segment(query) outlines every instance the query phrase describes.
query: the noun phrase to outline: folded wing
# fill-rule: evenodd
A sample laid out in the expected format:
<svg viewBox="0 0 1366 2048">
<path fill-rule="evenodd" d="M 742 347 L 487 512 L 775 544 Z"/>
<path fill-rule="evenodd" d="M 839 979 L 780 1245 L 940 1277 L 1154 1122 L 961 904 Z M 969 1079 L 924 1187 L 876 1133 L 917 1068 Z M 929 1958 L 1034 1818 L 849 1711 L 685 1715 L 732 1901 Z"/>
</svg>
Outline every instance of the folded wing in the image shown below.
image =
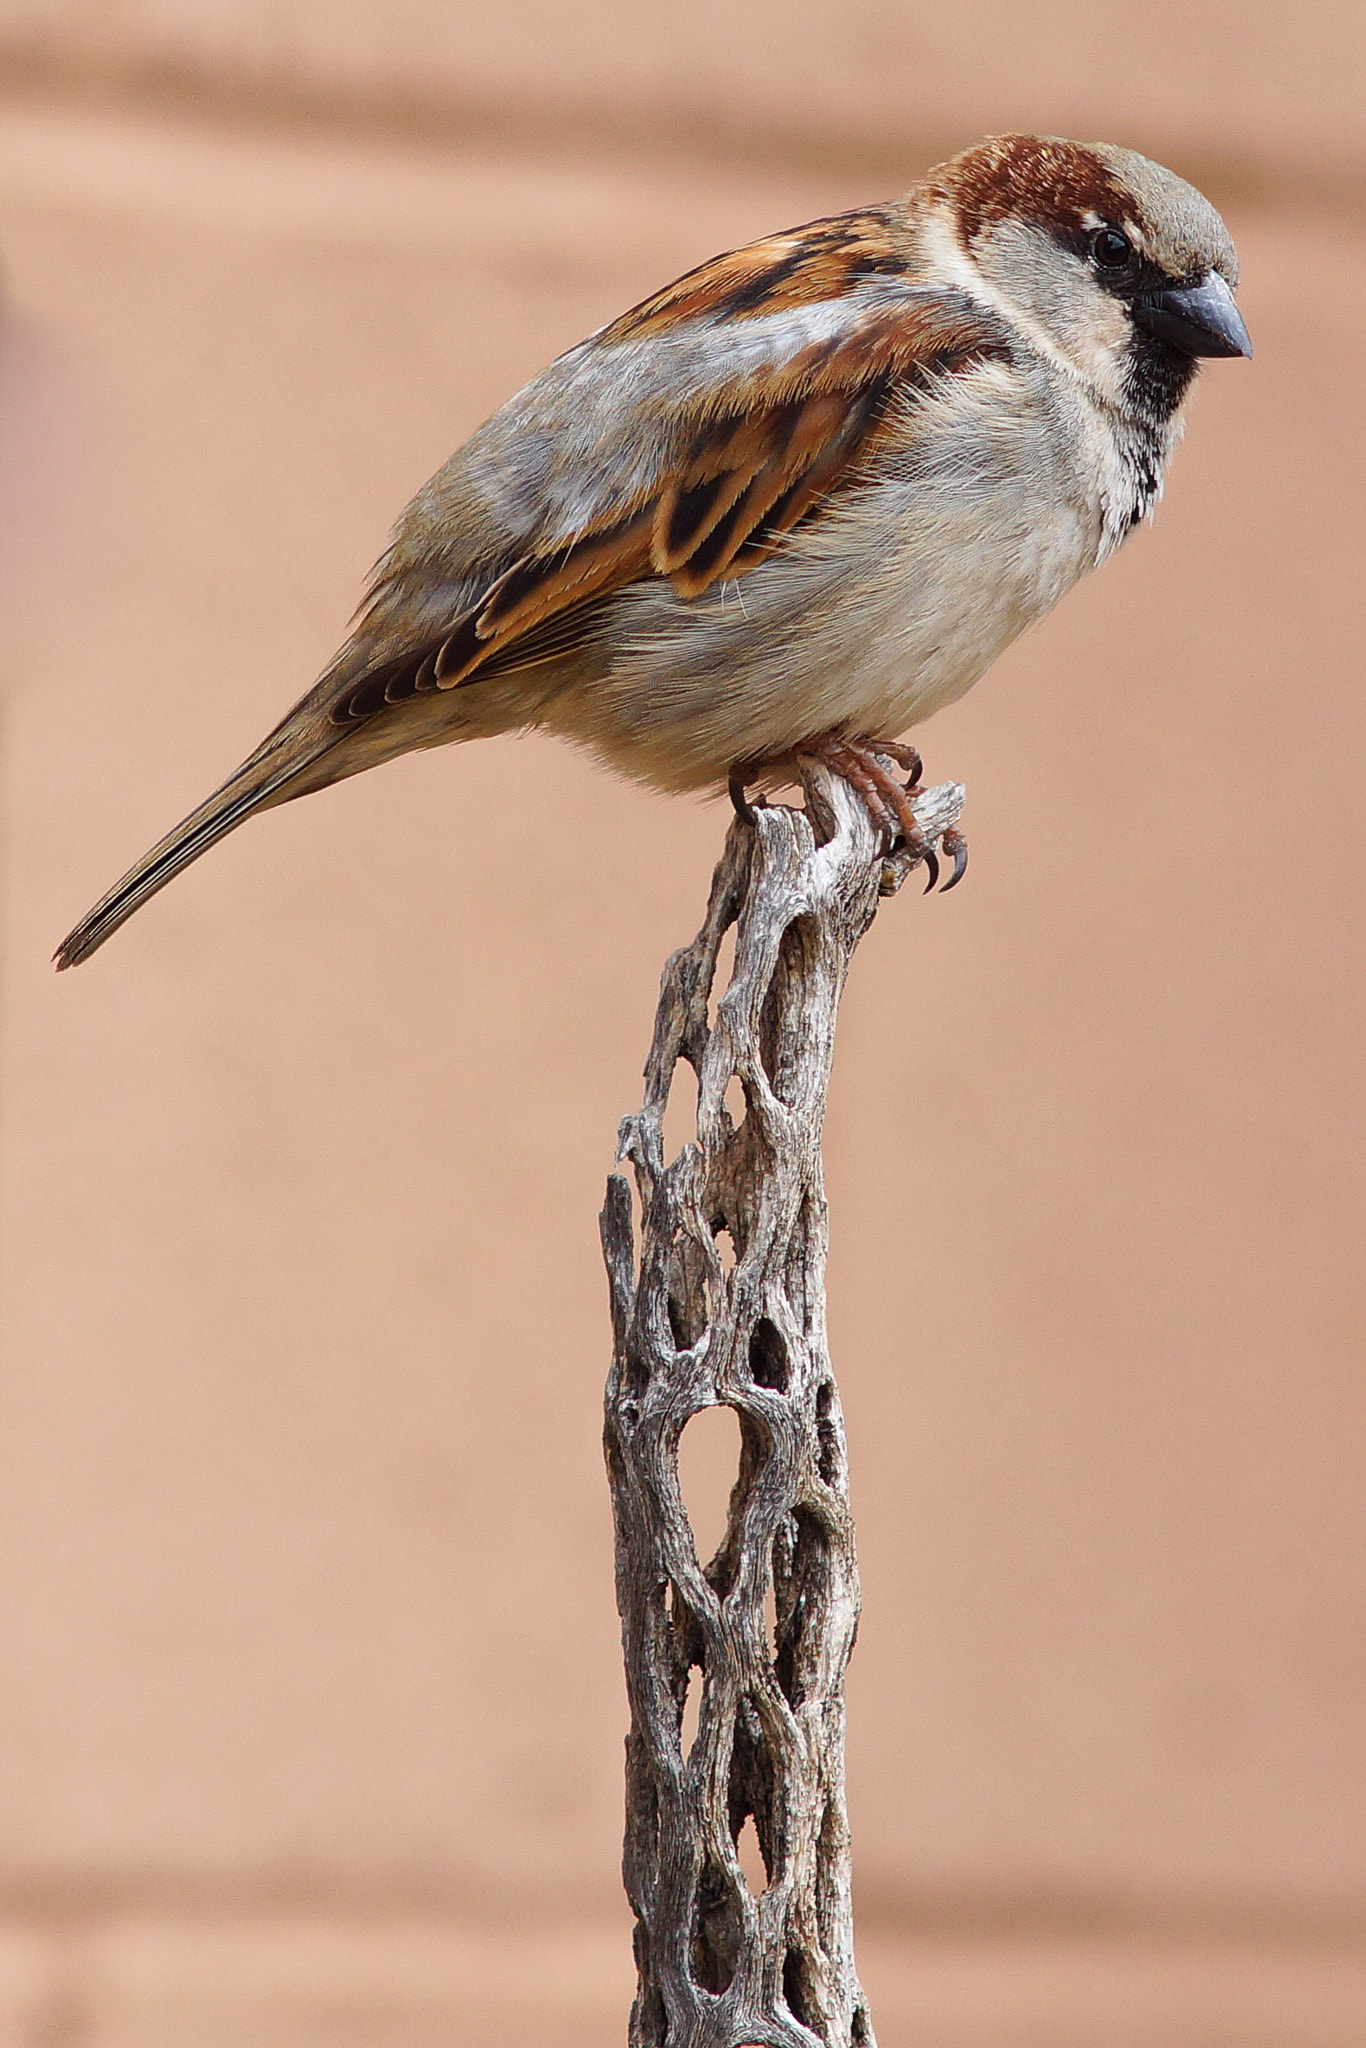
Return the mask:
<svg viewBox="0 0 1366 2048">
<path fill-rule="evenodd" d="M 381 567 L 358 633 L 332 674 L 331 722 L 344 728 L 421 695 L 560 658 L 580 644 L 616 590 L 644 578 L 666 578 L 683 600 L 745 573 L 857 481 L 895 407 L 972 362 L 1005 352 L 1005 338 L 988 313 L 962 294 L 918 285 L 906 272 L 882 212 L 825 220 L 713 260 L 633 309 L 556 363 L 480 430 L 426 492 Z M 437 629 L 395 647 L 413 610 L 430 531 L 430 584 L 463 598 Z M 483 584 L 449 553 L 451 532 L 464 533 L 489 564 Z"/>
</svg>

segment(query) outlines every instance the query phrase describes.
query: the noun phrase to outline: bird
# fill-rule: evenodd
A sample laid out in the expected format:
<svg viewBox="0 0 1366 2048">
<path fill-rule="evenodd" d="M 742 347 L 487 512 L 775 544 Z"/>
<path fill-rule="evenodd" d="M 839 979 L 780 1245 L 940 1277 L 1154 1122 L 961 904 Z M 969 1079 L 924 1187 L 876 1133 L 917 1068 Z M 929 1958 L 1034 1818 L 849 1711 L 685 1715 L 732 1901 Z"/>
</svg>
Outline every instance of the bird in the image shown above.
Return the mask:
<svg viewBox="0 0 1366 2048">
<path fill-rule="evenodd" d="M 1213 204 L 1176 174 L 1126 147 L 1012 133 L 985 139 L 934 169 L 904 196 L 783 231 L 700 264 L 563 353 L 475 431 L 402 512 L 341 648 L 312 687 L 226 781 L 119 880 L 58 947 L 59 969 L 84 960 L 164 884 L 247 818 L 414 749 L 539 727 L 662 793 L 726 791 L 747 815 L 747 792 L 780 786 L 807 755 L 849 781 L 891 841 L 899 834 L 938 879 L 936 849 L 917 839 L 918 752 L 899 737 L 963 695 L 1013 640 L 1110 555 L 1157 503 L 1200 358 L 1250 356 L 1233 241 Z M 939 842 L 960 880 L 967 848 L 956 832 Z"/>
</svg>

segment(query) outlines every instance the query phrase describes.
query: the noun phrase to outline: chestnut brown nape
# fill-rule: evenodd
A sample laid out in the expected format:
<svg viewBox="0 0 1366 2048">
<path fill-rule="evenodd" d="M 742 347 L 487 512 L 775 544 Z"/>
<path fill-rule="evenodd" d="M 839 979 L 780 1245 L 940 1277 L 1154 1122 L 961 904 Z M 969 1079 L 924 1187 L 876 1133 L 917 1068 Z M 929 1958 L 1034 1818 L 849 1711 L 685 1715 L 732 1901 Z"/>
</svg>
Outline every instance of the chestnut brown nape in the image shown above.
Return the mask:
<svg viewBox="0 0 1366 2048">
<path fill-rule="evenodd" d="M 1010 135 L 988 139 L 930 173 L 930 187 L 954 205 L 966 240 L 971 241 L 987 227 L 1008 216 L 1032 218 L 1049 227 L 1077 234 L 1096 220 L 1118 219 L 1133 209 L 1133 199 L 1099 155 L 1088 146 L 1063 139 L 1025 135 Z"/>
</svg>

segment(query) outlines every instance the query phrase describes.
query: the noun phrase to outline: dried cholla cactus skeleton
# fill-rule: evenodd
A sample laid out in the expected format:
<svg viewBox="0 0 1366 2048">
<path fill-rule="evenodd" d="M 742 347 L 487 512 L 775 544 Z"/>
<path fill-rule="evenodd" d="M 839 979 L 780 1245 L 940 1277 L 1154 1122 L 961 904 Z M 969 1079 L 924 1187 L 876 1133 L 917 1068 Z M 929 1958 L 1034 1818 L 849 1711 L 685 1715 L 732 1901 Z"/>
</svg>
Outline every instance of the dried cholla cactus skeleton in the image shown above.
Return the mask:
<svg viewBox="0 0 1366 2048">
<path fill-rule="evenodd" d="M 919 856 L 912 850 L 883 857 L 865 806 L 845 782 L 814 761 L 803 764 L 808 811 L 770 805 L 732 824 L 701 932 L 665 968 L 641 1112 L 623 1122 L 618 1157 L 631 1165 L 640 1207 L 639 1245 L 628 1178 L 612 1174 L 602 1221 L 616 1341 L 606 1398 L 605 1444 L 616 1526 L 617 1586 L 630 1706 L 624 1880 L 636 1918 L 637 1987 L 630 2048 L 854 2048 L 875 2038 L 854 1967 L 844 1764 L 844 1675 L 857 1627 L 859 1596 L 842 1415 L 826 1344 L 824 1290 L 827 1235 L 820 1144 L 838 1006 L 850 961 L 884 894 L 893 893 Z M 699 1560 L 678 1483 L 678 1441 L 691 1416 L 719 1402 L 738 1415 L 742 1450 L 723 1543 L 708 1563 Z M 665 1164 L 662 1119 L 679 1060 L 697 1075 L 697 1138 Z M 930 846 L 956 825 L 965 793 L 952 785 L 913 794 L 917 823 Z M 760 1897 L 746 1883 L 736 1843 L 752 1815 L 768 1879 Z M 722 939 L 737 928 L 730 986 L 708 1012 Z M 702 1687 L 696 1738 L 684 1753 L 685 1704 L 696 1671 Z M 744 1091 L 738 1126 L 725 1102 L 733 1077 Z"/>
</svg>

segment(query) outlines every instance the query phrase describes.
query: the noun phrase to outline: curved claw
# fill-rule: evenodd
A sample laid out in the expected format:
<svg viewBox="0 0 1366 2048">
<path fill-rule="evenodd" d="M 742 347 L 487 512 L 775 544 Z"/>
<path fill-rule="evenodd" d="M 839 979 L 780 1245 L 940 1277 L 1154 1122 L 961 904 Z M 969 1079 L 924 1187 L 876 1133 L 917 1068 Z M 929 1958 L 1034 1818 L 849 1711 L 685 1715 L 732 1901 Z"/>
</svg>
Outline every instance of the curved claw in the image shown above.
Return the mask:
<svg viewBox="0 0 1366 2048">
<path fill-rule="evenodd" d="M 753 809 L 747 797 L 744 778 L 738 774 L 728 777 L 728 794 L 737 816 L 746 824 L 752 826 L 756 823 Z"/>
<path fill-rule="evenodd" d="M 924 864 L 928 871 L 928 879 L 924 893 L 929 893 L 934 890 L 939 879 L 940 869 L 937 854 L 932 846 L 927 846 L 922 857 Z"/>
<path fill-rule="evenodd" d="M 923 762 L 918 750 L 908 743 L 874 740 L 867 743 L 871 751 L 896 764 L 908 775 L 904 793 L 911 795 L 918 793 L 923 773 Z"/>
<path fill-rule="evenodd" d="M 968 845 L 962 833 L 955 827 L 951 827 L 942 834 L 940 842 L 941 849 L 953 859 L 953 872 L 943 885 L 941 893 L 946 893 L 958 885 L 967 871 L 968 861 Z"/>
</svg>

